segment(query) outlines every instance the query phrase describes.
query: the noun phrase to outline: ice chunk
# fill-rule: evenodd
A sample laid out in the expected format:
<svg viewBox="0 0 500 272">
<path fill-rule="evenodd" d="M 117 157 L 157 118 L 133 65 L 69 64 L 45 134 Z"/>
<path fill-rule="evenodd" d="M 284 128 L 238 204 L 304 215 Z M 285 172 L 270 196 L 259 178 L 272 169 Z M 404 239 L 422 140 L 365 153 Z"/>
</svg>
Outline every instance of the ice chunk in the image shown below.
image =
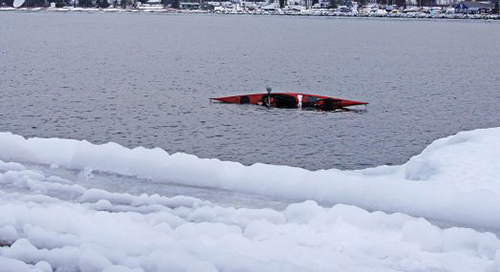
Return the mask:
<svg viewBox="0 0 500 272">
<path fill-rule="evenodd" d="M 23 166 L 24 165 L 18 163 L 8 162 L 7 163 L 0 160 L 0 172 L 15 171 L 22 171 L 27 169 Z"/>
<path fill-rule="evenodd" d="M 126 266 L 120 265 L 113 265 L 105 268 L 102 272 L 144 272 L 144 270 L 139 268 L 135 268 L 133 269 Z"/>
<path fill-rule="evenodd" d="M 5 225 L 7 226 L 0 227 L 0 246 L 10 245 L 19 238 L 19 235 L 16 229 L 11 225 Z"/>
<path fill-rule="evenodd" d="M 419 220 L 412 220 L 408 221 L 403 225 L 402 232 L 402 240 L 413 243 L 418 244 L 422 250 L 433 252 L 441 252 L 443 249 L 443 237 L 441 229 L 437 227 L 430 224 L 429 222 L 422 218 L 417 219 Z"/>
<path fill-rule="evenodd" d="M 95 250 L 89 249 L 85 249 L 80 252 L 79 267 L 82 272 L 100 272 L 104 270 L 106 268 L 112 265 L 112 263 L 103 255 L 99 252 Z"/>
<path fill-rule="evenodd" d="M 215 266 L 211 263 L 207 262 L 203 262 L 197 261 L 198 262 L 194 262 L 188 265 L 185 271 L 188 272 L 218 272 L 218 271 Z"/>
<path fill-rule="evenodd" d="M 324 213 L 323 208 L 318 205 L 315 201 L 305 201 L 307 202 L 296 204 L 290 204 L 284 212 L 287 218 L 287 222 L 302 223 L 306 223 L 310 221 L 314 218 L 319 216 Z"/>
<path fill-rule="evenodd" d="M 36 263 L 35 266 L 37 268 L 44 272 L 51 272 L 53 271 L 52 267 L 48 262 L 44 261 L 40 261 Z"/>
<path fill-rule="evenodd" d="M 21 261 L 15 259 L 7 258 L 0 256 L 0 271 L 5 272 L 32 272 L 33 270 L 31 266 Z M 43 272 L 45 271 L 39 270 Z"/>
</svg>

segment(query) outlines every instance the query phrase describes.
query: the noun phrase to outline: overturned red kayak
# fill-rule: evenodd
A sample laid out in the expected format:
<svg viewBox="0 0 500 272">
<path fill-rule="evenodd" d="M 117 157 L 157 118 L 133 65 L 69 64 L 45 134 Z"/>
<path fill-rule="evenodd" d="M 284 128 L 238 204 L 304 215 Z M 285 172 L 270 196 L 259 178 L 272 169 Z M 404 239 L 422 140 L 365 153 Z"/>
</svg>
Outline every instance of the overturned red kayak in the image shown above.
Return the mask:
<svg viewBox="0 0 500 272">
<path fill-rule="evenodd" d="M 215 98 L 211 98 L 209 99 L 225 103 L 248 104 L 253 104 L 281 108 L 311 108 L 323 110 L 330 110 L 341 109 L 347 107 L 359 105 L 367 105 L 367 102 L 363 102 L 332 97 L 317 95 L 298 93 L 262 93 L 258 94 L 239 95 Z"/>
</svg>

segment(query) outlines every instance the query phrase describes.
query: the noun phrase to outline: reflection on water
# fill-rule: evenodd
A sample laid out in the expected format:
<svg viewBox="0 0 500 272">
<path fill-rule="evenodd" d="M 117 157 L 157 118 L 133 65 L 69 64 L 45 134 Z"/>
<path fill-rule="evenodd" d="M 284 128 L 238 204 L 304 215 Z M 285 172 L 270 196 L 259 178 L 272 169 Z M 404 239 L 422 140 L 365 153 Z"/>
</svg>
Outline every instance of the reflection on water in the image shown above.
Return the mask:
<svg viewBox="0 0 500 272">
<path fill-rule="evenodd" d="M 248 164 L 259 162 L 297 166 L 311 169 L 332 168 L 349 169 L 364 168 L 384 164 L 402 164 L 434 140 L 460 131 L 500 125 L 500 107 L 498 90 L 500 62 L 498 22 L 440 21 L 252 16 L 113 14 L 3 13 L 0 19 L 0 130 L 28 136 L 86 139 L 95 143 L 116 142 L 126 146 L 160 147 L 170 152 L 184 152 L 204 157 L 236 161 Z M 371 102 L 369 106 L 358 111 L 338 112 L 305 111 L 294 109 L 271 109 L 250 105 L 229 105 L 209 102 L 209 97 L 261 92 L 265 92 L 265 86 L 272 86 L 275 92 L 303 92 Z"/>
</svg>

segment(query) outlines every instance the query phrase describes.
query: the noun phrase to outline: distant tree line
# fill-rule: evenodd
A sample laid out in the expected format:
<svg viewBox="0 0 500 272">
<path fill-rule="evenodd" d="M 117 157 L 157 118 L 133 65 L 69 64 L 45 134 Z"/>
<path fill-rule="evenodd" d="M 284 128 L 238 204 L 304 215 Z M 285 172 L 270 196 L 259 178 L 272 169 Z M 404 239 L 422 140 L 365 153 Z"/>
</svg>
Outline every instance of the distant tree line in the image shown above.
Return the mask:
<svg viewBox="0 0 500 272">
<path fill-rule="evenodd" d="M 48 7 L 52 1 L 56 4 L 56 7 L 70 6 L 87 7 L 96 7 L 105 8 L 109 7 L 112 3 L 107 0 L 76 0 L 76 4 L 73 0 L 26 0 L 23 6 L 26 7 Z M 12 6 L 14 0 L 0 0 L 0 6 Z M 118 5 L 119 2 L 116 0 L 114 0 L 113 4 Z M 145 2 L 148 0 L 140 0 Z M 123 0 L 124 2 L 129 0 Z"/>
<path fill-rule="evenodd" d="M 136 6 L 138 2 L 145 4 L 149 0 L 26 0 L 24 7 L 46 7 L 50 5 L 50 2 L 55 2 L 57 7 L 68 6 L 72 5 L 80 7 L 95 7 L 106 8 L 112 6 L 116 7 L 120 6 L 123 8 L 130 6 Z M 376 0 L 376 3 L 382 5 L 395 5 L 399 7 L 406 7 L 406 0 Z M 351 0 L 329 0 L 330 8 L 336 8 L 340 6 L 351 6 L 352 4 Z M 173 8 L 180 8 L 180 0 L 161 0 L 162 5 L 166 7 L 170 5 Z M 436 5 L 436 0 L 417 0 L 417 5 L 424 6 L 432 6 Z M 14 0 L 0 0 L 0 6 L 12 6 Z M 495 6 L 494 13 L 498 14 L 500 10 L 499 4 L 499 0 L 495 0 Z M 283 8 L 287 5 L 287 0 L 274 0 L 279 3 L 280 7 Z M 356 2 L 361 6 L 368 4 L 368 0 L 357 0 Z M 312 0 L 312 6 L 320 1 L 318 0 Z M 192 0 L 183 0 L 186 1 L 194 1 Z M 201 1 L 205 0 L 198 0 Z"/>
<path fill-rule="evenodd" d="M 56 7 L 75 5 L 74 0 L 26 0 L 23 6 L 26 7 L 48 7 L 52 1 L 56 4 Z M 76 6 L 83 7 L 99 7 L 106 8 L 110 6 L 108 0 L 76 0 Z M 0 0 L 0 6 L 13 6 L 13 0 Z"/>
<path fill-rule="evenodd" d="M 56 3 L 56 7 L 68 6 L 87 7 L 92 7 L 107 8 L 112 5 L 116 7 L 119 6 L 125 7 L 134 5 L 138 2 L 145 3 L 148 1 L 146 0 L 75 0 L 76 2 L 75 4 L 74 0 L 26 0 L 23 6 L 26 7 L 48 7 L 52 1 L 53 2 Z M 14 0 L 0 0 L 0 6 L 12 6 Z"/>
<path fill-rule="evenodd" d="M 0 0 L 0 6 L 12 6 L 13 4 L 13 0 Z"/>
<path fill-rule="evenodd" d="M 125 8 L 131 6 L 136 6 L 138 2 L 145 4 L 149 0 L 75 0 L 76 2 L 75 4 L 74 0 L 26 0 L 23 6 L 26 7 L 48 7 L 50 4 L 50 2 L 55 2 L 57 7 L 67 6 L 88 7 L 94 7 L 107 8 L 111 6 Z M 180 0 L 162 0 L 162 4 L 166 7 L 170 5 L 170 7 L 175 8 L 180 8 Z M 14 0 L 0 0 L 0 6 L 12 6 Z"/>
</svg>

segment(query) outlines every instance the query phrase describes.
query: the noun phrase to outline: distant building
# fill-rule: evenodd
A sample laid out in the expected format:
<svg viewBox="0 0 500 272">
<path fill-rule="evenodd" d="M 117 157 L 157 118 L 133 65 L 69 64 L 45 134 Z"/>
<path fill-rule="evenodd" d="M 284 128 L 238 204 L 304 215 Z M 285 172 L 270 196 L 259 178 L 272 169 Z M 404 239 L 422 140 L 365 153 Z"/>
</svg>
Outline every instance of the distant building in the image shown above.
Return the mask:
<svg viewBox="0 0 500 272">
<path fill-rule="evenodd" d="M 456 2 L 457 2 L 459 1 L 451 0 L 436 0 L 436 2 L 435 2 L 437 6 L 451 6 Z"/>
<path fill-rule="evenodd" d="M 417 6 L 419 5 L 419 1 L 417 0 L 406 0 L 405 3 L 407 6 Z"/>
<path fill-rule="evenodd" d="M 193 10 L 201 8 L 200 7 L 200 3 L 194 2 L 180 2 L 179 8 L 182 9 L 189 9 Z"/>
<path fill-rule="evenodd" d="M 202 10 L 206 10 L 213 11 L 215 9 L 215 5 L 211 3 L 206 2 L 202 2 L 200 5 L 200 9 Z"/>
<path fill-rule="evenodd" d="M 455 12 L 457 13 L 476 14 L 487 13 L 491 13 L 494 9 L 494 4 L 488 1 L 488 2 L 466 1 L 462 1 L 464 2 L 461 2 L 455 6 Z"/>
<path fill-rule="evenodd" d="M 162 5 L 162 1 L 160 0 L 148 0 L 145 5 L 146 6 L 160 6 Z"/>
</svg>

